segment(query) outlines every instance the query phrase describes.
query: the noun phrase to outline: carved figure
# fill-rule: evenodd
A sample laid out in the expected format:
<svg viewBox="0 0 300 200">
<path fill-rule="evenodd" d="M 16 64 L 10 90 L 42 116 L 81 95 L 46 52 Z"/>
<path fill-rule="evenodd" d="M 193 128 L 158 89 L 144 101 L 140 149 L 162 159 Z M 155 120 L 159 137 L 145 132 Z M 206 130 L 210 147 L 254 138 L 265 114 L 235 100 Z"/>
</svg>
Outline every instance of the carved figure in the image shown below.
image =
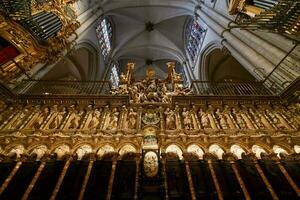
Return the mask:
<svg viewBox="0 0 300 200">
<path fill-rule="evenodd" d="M 24 124 L 25 119 L 29 112 L 29 110 L 25 108 L 23 112 L 22 110 L 17 119 L 10 123 L 8 127 L 6 128 L 11 129 L 18 129 L 22 124 L 23 122 Z"/>
<path fill-rule="evenodd" d="M 133 129 L 136 128 L 137 117 L 137 113 L 132 109 L 134 108 L 130 108 L 128 116 L 128 127 L 129 129 Z"/>
<path fill-rule="evenodd" d="M 92 115 L 92 118 L 88 126 L 89 129 L 97 129 L 98 125 L 99 127 L 100 122 L 100 118 L 101 114 L 99 110 L 97 109 L 96 108 Z"/>
<path fill-rule="evenodd" d="M 193 129 L 192 123 L 192 119 L 190 111 L 189 111 L 185 108 L 183 108 L 183 112 L 182 113 L 183 119 L 184 129 L 188 130 Z"/>
<path fill-rule="evenodd" d="M 169 108 L 168 107 L 164 113 L 166 117 L 166 129 L 168 130 L 172 130 L 176 128 L 175 116 L 175 112 Z"/>
<path fill-rule="evenodd" d="M 46 119 L 50 112 L 50 110 L 47 106 L 46 109 L 45 107 L 42 113 L 41 113 L 33 123 L 32 126 L 34 129 L 39 129 L 43 123 Z"/>
<path fill-rule="evenodd" d="M 244 129 L 246 128 L 246 124 L 244 120 L 241 116 L 241 114 L 237 112 L 235 108 L 232 108 L 232 113 L 235 117 L 237 123 L 240 129 Z"/>
<path fill-rule="evenodd" d="M 261 129 L 265 129 L 265 126 L 264 125 L 261 121 L 261 117 L 258 117 L 260 116 L 251 109 L 253 108 L 249 108 L 249 112 L 252 117 L 253 121 L 254 119 L 255 124 L 257 127 L 257 128 Z"/>
<path fill-rule="evenodd" d="M 207 113 L 205 113 L 201 108 L 198 113 L 199 114 L 199 118 L 204 129 L 207 128 L 211 128 L 210 121 Z"/>
<path fill-rule="evenodd" d="M 78 128 L 80 124 L 79 125 L 81 118 L 82 114 L 83 116 L 83 111 L 79 111 L 81 112 L 77 111 L 80 113 L 75 113 L 72 119 L 71 119 L 69 128 L 73 129 L 77 129 Z"/>
<path fill-rule="evenodd" d="M 110 119 L 108 127 L 108 129 L 113 130 L 117 129 L 119 116 L 119 110 L 118 112 L 117 108 L 113 108 L 112 113 L 110 115 Z"/>
<path fill-rule="evenodd" d="M 291 111 L 287 110 L 285 113 L 286 117 L 286 119 L 291 126 L 296 129 L 300 129 L 300 121 L 297 121 L 295 117 L 293 115 Z"/>
<path fill-rule="evenodd" d="M 126 95 L 130 94 L 130 102 L 137 103 L 161 102 L 165 103 L 169 103 L 171 98 L 169 97 L 176 95 L 188 95 L 193 92 L 189 89 L 184 87 L 181 79 L 181 75 L 176 73 L 174 69 L 171 69 L 171 74 L 168 80 L 173 83 L 173 88 L 167 88 L 167 82 L 155 78 L 155 70 L 147 70 L 147 78 L 143 80 L 132 83 L 127 79 L 123 73 L 120 77 L 121 82 L 120 87 L 111 89 L 111 94 L 116 95 Z M 128 74 L 132 73 L 129 70 L 127 73 Z"/>
<path fill-rule="evenodd" d="M 280 121 L 281 120 L 277 118 L 270 110 L 266 109 L 266 113 L 269 117 L 272 123 L 279 129 L 286 129 L 285 125 Z"/>
<path fill-rule="evenodd" d="M 228 129 L 227 118 L 222 112 L 221 114 L 219 107 L 216 111 L 216 114 L 218 118 L 219 123 L 223 130 L 224 129 Z"/>
<path fill-rule="evenodd" d="M 63 109 L 61 112 L 58 112 L 57 110 L 56 115 L 51 124 L 50 123 L 50 128 L 53 129 L 58 129 L 60 126 L 64 118 L 64 116 L 66 113 L 66 109 L 64 106 Z"/>
</svg>

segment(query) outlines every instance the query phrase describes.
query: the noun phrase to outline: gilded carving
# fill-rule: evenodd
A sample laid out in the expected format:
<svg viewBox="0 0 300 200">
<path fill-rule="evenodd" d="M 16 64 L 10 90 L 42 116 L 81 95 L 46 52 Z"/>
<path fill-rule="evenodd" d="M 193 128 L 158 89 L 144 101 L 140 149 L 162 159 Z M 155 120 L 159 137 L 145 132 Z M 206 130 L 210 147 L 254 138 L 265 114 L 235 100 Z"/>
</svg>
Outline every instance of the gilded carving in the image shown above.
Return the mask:
<svg viewBox="0 0 300 200">
<path fill-rule="evenodd" d="M 176 72 L 174 68 L 174 64 L 168 63 L 169 74 L 166 80 L 155 79 L 155 71 L 151 68 L 148 69 L 146 78 L 140 81 L 132 82 L 132 75 L 133 75 L 132 71 L 135 64 L 129 62 L 127 69 L 128 69 L 126 75 L 122 74 L 120 78 L 121 80 L 119 88 L 114 88 L 111 92 L 112 95 L 128 95 L 129 93 L 131 103 L 171 103 L 171 97 L 176 95 L 183 96 L 192 94 L 191 90 L 187 88 L 183 87 L 181 75 Z M 166 84 L 171 81 L 172 83 L 172 87 Z"/>
<path fill-rule="evenodd" d="M 88 128 L 91 129 L 97 129 L 99 127 L 100 123 L 101 110 L 97 109 L 96 108 L 92 114 L 91 113 L 92 117 L 91 115 L 91 120 L 89 121 Z"/>
<path fill-rule="evenodd" d="M 34 14 L 45 11 L 53 13 L 60 18 L 62 25 L 61 29 L 54 37 L 49 39 L 46 44 L 40 45 L 37 41 L 31 34 L 31 33 L 18 23 L 18 20 L 13 17 L 5 17 L 0 14 L 0 36 L 15 46 L 20 53 L 17 57 L 13 59 L 15 61 L 9 61 L 2 66 L 3 69 L 0 73 L 0 77 L 4 80 L 12 82 L 15 82 L 17 78 L 21 75 L 23 70 L 28 73 L 37 63 L 48 63 L 57 61 L 58 58 L 62 57 L 62 53 L 66 50 L 70 50 L 74 44 L 74 42 L 77 37 L 75 31 L 80 25 L 74 10 L 72 6 L 73 1 L 67 1 L 69 2 L 54 0 L 56 1 L 45 1 L 41 4 L 32 4 L 31 9 L 31 13 Z M 76 37 L 71 38 L 72 34 Z"/>
<path fill-rule="evenodd" d="M 146 153 L 144 157 L 144 164 L 143 162 L 144 167 L 144 171 L 146 175 L 146 176 L 151 177 L 155 177 L 157 175 L 159 167 L 158 166 L 158 158 L 155 152 L 151 151 L 150 151 Z"/>
<path fill-rule="evenodd" d="M 193 129 L 192 123 L 192 119 L 190 111 L 189 111 L 185 108 L 183 108 L 182 113 L 184 128 L 184 129 L 188 130 Z"/>
<path fill-rule="evenodd" d="M 166 118 L 165 122 L 166 124 L 165 126 L 167 130 L 174 130 L 176 127 L 175 113 L 172 109 L 168 108 L 167 107 L 164 113 Z"/>
</svg>

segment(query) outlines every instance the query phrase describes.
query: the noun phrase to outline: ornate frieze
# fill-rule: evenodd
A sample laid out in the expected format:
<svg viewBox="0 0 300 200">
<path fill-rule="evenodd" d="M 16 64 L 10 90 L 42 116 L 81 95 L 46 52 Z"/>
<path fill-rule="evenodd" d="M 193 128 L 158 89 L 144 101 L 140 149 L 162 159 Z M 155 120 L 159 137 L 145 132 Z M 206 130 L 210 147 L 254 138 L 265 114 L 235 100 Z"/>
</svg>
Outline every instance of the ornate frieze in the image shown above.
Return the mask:
<svg viewBox="0 0 300 200">
<path fill-rule="evenodd" d="M 0 115 L 1 125 L 1 132 L 14 132 L 18 131 L 31 133 L 35 132 L 48 133 L 69 132 L 70 135 L 79 132 L 85 133 L 90 131 L 117 134 L 118 132 L 131 133 L 136 133 L 139 124 L 142 128 L 148 126 L 154 126 L 162 132 L 170 134 L 180 132 L 189 135 L 207 134 L 214 133 L 234 135 L 240 134 L 253 135 L 259 135 L 265 133 L 277 135 L 292 133 L 296 135 L 300 128 L 299 113 L 299 104 L 295 104 L 288 106 L 256 105 L 222 105 L 192 106 L 193 107 L 177 106 L 161 106 L 149 105 L 138 109 L 129 105 L 128 106 L 112 107 L 108 105 L 101 107 L 90 105 L 85 106 L 73 105 L 27 105 L 23 106 L 18 104 L 5 108 Z"/>
</svg>

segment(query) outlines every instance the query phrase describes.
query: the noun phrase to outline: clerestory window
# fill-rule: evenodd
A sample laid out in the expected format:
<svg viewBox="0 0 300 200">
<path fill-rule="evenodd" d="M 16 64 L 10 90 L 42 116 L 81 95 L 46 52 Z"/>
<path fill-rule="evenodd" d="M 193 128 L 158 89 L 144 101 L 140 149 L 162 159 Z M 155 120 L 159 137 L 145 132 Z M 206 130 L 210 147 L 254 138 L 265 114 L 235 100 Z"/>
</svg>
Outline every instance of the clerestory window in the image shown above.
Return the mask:
<svg viewBox="0 0 300 200">
<path fill-rule="evenodd" d="M 112 48 L 112 27 L 111 23 L 108 18 L 101 18 L 100 22 L 99 23 L 96 28 L 96 33 L 101 50 L 101 52 L 105 60 L 106 60 L 110 53 Z"/>
<path fill-rule="evenodd" d="M 120 75 L 119 70 L 120 72 L 118 65 L 118 63 L 114 63 L 116 64 L 113 64 L 110 76 L 110 81 L 113 88 L 115 88 L 119 86 L 119 73 Z"/>
<path fill-rule="evenodd" d="M 199 23 L 196 19 L 193 19 L 189 21 L 186 28 L 186 49 L 189 56 L 192 62 L 195 63 L 199 54 L 203 41 L 205 36 L 206 30 L 202 27 L 201 27 Z"/>
</svg>

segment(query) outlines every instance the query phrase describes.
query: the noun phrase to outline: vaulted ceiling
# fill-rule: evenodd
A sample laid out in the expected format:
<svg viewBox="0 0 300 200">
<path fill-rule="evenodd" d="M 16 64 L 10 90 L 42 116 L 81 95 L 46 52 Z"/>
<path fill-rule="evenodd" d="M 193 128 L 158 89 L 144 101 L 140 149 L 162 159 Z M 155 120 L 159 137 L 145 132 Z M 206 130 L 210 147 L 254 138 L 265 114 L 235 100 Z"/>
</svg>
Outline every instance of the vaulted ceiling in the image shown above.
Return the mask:
<svg viewBox="0 0 300 200">
<path fill-rule="evenodd" d="M 144 5 L 142 0 L 138 6 L 121 6 L 117 8 L 106 11 L 106 16 L 109 16 L 113 24 L 114 35 L 113 44 L 112 59 L 124 63 L 130 61 L 136 62 L 136 75 L 141 78 L 145 71 L 150 66 L 156 70 L 158 76 L 162 78 L 166 76 L 166 61 L 174 60 L 181 63 L 186 60 L 184 48 L 184 31 L 186 22 L 194 13 L 178 4 L 178 1 L 166 0 L 161 2 L 169 3 L 170 4 L 154 5 L 155 4 L 149 5 L 148 0 Z M 105 11 L 108 8 L 116 1 L 108 2 L 103 6 Z M 186 3 L 192 1 L 181 1 L 181 3 Z M 121 2 L 132 2 L 125 0 Z"/>
<path fill-rule="evenodd" d="M 135 74 L 137 79 L 144 78 L 147 67 L 152 67 L 156 72 L 158 78 L 165 78 L 167 74 L 166 62 L 173 61 L 181 63 L 187 60 L 184 47 L 184 34 L 185 26 L 188 20 L 193 17 L 195 4 L 192 0 L 89 0 L 88 6 L 96 6 L 100 5 L 104 16 L 108 17 L 112 23 L 113 33 L 112 51 L 110 57 L 111 61 L 118 61 L 123 70 L 128 62 L 136 62 Z M 60 62 L 43 77 L 43 79 L 60 79 L 73 78 L 79 80 L 100 80 L 101 76 L 99 74 L 96 78 L 92 78 L 90 72 L 92 67 L 86 52 L 79 52 L 75 51 L 74 55 L 69 56 Z M 94 44 L 92 46 L 99 46 L 96 36 L 85 38 Z M 95 34 L 95 30 L 86 31 Z M 78 3 L 86 5 L 85 0 L 80 0 L 85 3 Z M 91 26 L 92 30 L 96 27 Z"/>
</svg>

